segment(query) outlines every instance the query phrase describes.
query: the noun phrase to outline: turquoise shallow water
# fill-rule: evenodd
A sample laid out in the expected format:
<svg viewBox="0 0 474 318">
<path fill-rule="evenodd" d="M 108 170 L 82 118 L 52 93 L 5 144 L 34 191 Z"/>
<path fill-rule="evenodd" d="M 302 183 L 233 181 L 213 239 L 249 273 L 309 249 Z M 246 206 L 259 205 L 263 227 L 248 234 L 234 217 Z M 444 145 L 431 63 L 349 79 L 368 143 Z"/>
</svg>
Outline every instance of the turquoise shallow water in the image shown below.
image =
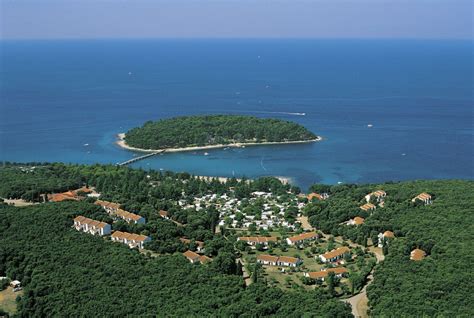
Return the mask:
<svg viewBox="0 0 474 318">
<path fill-rule="evenodd" d="M 203 152 L 166 154 L 135 163 L 136 167 L 183 171 L 203 175 L 252 177 L 270 175 L 290 177 L 296 184 L 305 187 L 315 182 L 331 183 L 344 182 L 374 182 L 428 178 L 473 178 L 473 41 L 319 40 L 144 40 L 108 41 L 17 41 L 1 42 L 0 160 L 17 161 L 56 161 L 86 163 L 114 163 L 129 159 L 135 154 L 114 146 L 115 135 L 148 120 L 191 114 L 229 113 L 281 118 L 298 122 L 324 137 L 324 141 L 312 144 L 252 147 L 243 149 L 211 150 L 206 157 Z M 291 113 L 306 113 L 302 117 Z"/>
</svg>

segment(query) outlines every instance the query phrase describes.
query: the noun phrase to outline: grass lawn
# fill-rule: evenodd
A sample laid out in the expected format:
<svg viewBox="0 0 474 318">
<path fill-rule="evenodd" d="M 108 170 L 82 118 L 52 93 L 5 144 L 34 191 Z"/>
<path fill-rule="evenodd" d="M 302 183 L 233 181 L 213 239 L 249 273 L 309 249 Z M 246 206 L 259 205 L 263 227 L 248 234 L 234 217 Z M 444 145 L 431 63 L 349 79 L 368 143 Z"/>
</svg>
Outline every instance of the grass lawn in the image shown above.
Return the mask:
<svg viewBox="0 0 474 318">
<path fill-rule="evenodd" d="M 14 292 L 12 287 L 8 287 L 8 288 L 0 292 L 0 308 L 11 314 L 15 313 L 17 308 L 16 299 L 17 296 L 22 296 L 24 291 Z"/>
<path fill-rule="evenodd" d="M 314 284 L 313 286 L 304 285 L 299 278 L 304 276 L 304 272 L 316 271 L 320 271 L 329 264 L 319 264 L 313 253 L 308 257 L 305 253 L 305 251 L 310 251 L 312 247 L 308 247 L 301 249 L 294 247 L 290 247 L 285 251 L 283 251 L 279 248 L 273 248 L 272 255 L 279 256 L 286 256 L 295 257 L 296 254 L 304 261 L 297 272 L 289 272 L 292 270 L 286 267 L 270 266 L 263 266 L 264 270 L 264 276 L 270 285 L 275 285 L 284 289 L 288 289 L 287 278 L 291 278 L 292 282 L 306 289 L 311 289 L 315 288 Z M 268 250 L 262 251 L 253 250 L 253 253 L 242 252 L 242 256 L 245 260 L 245 264 L 253 264 L 258 254 L 269 254 Z M 311 245 L 326 250 L 328 243 L 327 241 L 322 241 L 317 244 L 316 242 Z M 358 271 L 359 269 L 355 261 L 346 265 L 346 267 Z M 342 278 L 341 283 L 349 285 L 349 282 L 347 278 Z M 334 249 L 342 246 L 339 242 L 334 242 Z M 341 291 L 340 286 L 335 291 L 340 292 Z M 282 272 L 282 268 L 286 270 L 286 272 Z M 324 282 L 322 286 L 327 286 Z M 320 285 L 316 285 L 317 289 Z M 371 258 L 367 258 L 368 261 Z"/>
</svg>

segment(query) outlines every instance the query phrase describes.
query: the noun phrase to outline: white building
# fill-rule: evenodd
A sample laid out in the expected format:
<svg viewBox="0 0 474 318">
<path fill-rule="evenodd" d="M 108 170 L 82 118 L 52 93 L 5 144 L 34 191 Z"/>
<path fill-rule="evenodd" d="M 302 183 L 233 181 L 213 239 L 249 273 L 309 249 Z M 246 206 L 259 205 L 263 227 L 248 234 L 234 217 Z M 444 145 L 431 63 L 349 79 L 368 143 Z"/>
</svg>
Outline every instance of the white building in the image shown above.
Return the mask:
<svg viewBox="0 0 474 318">
<path fill-rule="evenodd" d="M 111 228 L 110 224 L 90 219 L 83 216 L 77 216 L 74 220 L 74 226 L 76 230 L 81 231 L 95 235 L 103 236 L 111 233 Z"/>
<path fill-rule="evenodd" d="M 117 231 L 115 231 L 111 236 L 111 240 L 113 241 L 122 243 L 127 245 L 131 248 L 143 248 L 145 242 L 151 241 L 151 238 L 147 236 L 132 233 Z"/>
<path fill-rule="evenodd" d="M 319 255 L 319 259 L 324 263 L 329 262 L 335 262 L 341 259 L 347 254 L 351 251 L 350 250 L 349 248 L 345 246 L 338 248 L 326 253 Z"/>
</svg>

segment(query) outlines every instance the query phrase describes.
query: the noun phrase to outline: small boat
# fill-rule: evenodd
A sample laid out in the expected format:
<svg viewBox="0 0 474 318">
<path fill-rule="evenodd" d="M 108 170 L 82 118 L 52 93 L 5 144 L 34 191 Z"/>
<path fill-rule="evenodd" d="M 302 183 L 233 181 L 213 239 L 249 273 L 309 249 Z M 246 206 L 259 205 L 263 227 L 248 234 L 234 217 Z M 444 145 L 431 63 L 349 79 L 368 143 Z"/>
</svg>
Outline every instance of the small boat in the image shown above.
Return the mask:
<svg viewBox="0 0 474 318">
<path fill-rule="evenodd" d="M 406 156 L 406 153 L 402 153 L 402 156 Z"/>
<path fill-rule="evenodd" d="M 82 146 L 86 146 L 86 147 L 90 145 L 87 143 L 86 143 Z"/>
<path fill-rule="evenodd" d="M 341 181 L 337 182 L 338 184 L 342 184 L 344 182 L 339 182 Z"/>
<path fill-rule="evenodd" d="M 368 124 L 367 126 L 368 128 L 372 128 L 374 126 L 372 124 Z"/>
<path fill-rule="evenodd" d="M 204 156 L 208 156 L 209 154 L 210 153 L 206 152 L 205 151 Z"/>
</svg>

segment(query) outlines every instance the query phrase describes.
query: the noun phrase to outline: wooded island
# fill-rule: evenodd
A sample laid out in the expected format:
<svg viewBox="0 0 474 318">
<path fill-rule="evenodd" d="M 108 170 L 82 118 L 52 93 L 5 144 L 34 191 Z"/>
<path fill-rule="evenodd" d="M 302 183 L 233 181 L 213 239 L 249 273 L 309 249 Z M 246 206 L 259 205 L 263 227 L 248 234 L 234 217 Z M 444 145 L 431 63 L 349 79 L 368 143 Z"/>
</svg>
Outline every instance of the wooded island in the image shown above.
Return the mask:
<svg viewBox="0 0 474 318">
<path fill-rule="evenodd" d="M 251 116 L 221 115 L 206 115 L 204 116 L 185 116 L 146 122 L 143 126 L 131 129 L 124 136 L 124 146 L 149 150 L 201 147 L 210 147 L 215 148 L 220 146 L 265 144 L 309 142 L 319 140 L 319 137 L 301 125 L 293 122 L 276 119 L 264 118 L 259 118 Z"/>
</svg>

